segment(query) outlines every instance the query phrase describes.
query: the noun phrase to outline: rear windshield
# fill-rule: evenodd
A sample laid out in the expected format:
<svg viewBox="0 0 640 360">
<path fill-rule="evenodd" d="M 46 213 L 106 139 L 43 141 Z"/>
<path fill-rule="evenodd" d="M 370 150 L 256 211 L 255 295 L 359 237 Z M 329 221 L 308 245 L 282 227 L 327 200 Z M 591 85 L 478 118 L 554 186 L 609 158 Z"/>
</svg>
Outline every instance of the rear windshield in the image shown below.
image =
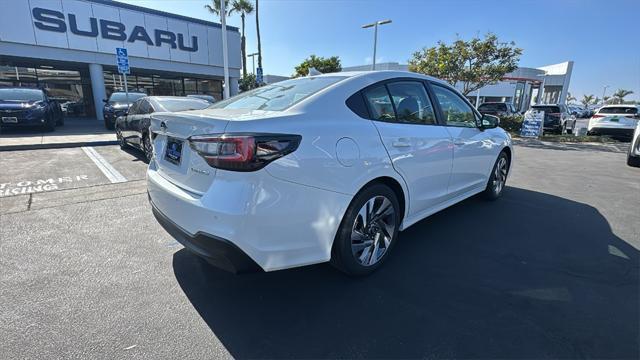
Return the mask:
<svg viewBox="0 0 640 360">
<path fill-rule="evenodd" d="M 281 111 L 295 104 L 329 86 L 345 78 L 341 76 L 320 76 L 294 79 L 288 80 L 265 86 L 252 90 L 223 101 L 217 102 L 209 107 L 213 109 L 239 109 Z"/>
<path fill-rule="evenodd" d="M 559 107 L 557 106 L 533 106 L 532 108 L 539 111 L 543 111 L 546 113 L 559 113 L 561 112 Z"/>
<path fill-rule="evenodd" d="M 157 100 L 158 104 L 162 107 L 161 111 L 176 112 L 180 111 L 195 110 L 200 110 L 206 108 L 212 104 L 204 100 L 193 98 L 186 98 L 184 99 L 161 99 Z"/>
<path fill-rule="evenodd" d="M 508 109 L 507 108 L 506 104 L 500 103 L 491 104 L 485 103 L 486 104 L 481 104 L 478 109 L 478 110 L 489 111 L 505 111 Z"/>
<path fill-rule="evenodd" d="M 634 115 L 638 113 L 638 109 L 634 107 L 603 107 L 605 108 L 601 108 L 598 112 L 600 114 L 630 114 Z"/>
<path fill-rule="evenodd" d="M 41 90 L 33 89 L 8 89 L 0 89 L 0 100 L 29 101 L 39 101 L 43 100 L 43 93 Z"/>
<path fill-rule="evenodd" d="M 116 92 L 118 93 L 112 93 L 109 99 L 109 102 L 125 102 L 127 101 L 126 97 L 126 93 L 122 92 L 124 93 Z M 147 95 L 143 93 L 130 93 L 128 94 L 129 98 L 129 102 L 133 102 L 138 99 L 143 97 Z"/>
</svg>

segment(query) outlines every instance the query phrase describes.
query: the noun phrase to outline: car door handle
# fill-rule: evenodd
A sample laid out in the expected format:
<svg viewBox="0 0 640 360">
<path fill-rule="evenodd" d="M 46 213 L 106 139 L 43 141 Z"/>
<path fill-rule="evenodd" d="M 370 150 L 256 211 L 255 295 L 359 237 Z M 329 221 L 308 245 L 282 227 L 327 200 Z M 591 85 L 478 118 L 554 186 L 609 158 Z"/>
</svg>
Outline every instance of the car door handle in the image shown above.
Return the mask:
<svg viewBox="0 0 640 360">
<path fill-rule="evenodd" d="M 406 147 L 410 147 L 411 145 L 410 143 L 406 141 L 398 140 L 399 141 L 394 141 L 392 144 L 393 147 L 397 147 L 401 148 Z"/>
</svg>

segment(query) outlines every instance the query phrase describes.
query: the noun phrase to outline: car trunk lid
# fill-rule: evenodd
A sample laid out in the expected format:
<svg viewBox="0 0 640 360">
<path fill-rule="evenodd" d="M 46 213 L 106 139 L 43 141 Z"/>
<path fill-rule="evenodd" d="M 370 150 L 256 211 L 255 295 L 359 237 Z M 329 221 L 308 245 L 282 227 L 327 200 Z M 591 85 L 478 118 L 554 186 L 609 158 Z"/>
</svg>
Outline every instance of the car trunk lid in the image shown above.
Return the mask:
<svg viewBox="0 0 640 360">
<path fill-rule="evenodd" d="M 229 120 L 215 115 L 204 114 L 200 111 L 178 113 L 158 113 L 151 116 L 150 130 L 153 135 L 153 143 L 158 171 L 159 175 L 176 185 L 194 194 L 201 195 L 210 187 L 215 177 L 216 169 L 208 165 L 203 158 L 189 147 L 189 137 L 194 135 L 215 134 L 223 134 Z"/>
</svg>

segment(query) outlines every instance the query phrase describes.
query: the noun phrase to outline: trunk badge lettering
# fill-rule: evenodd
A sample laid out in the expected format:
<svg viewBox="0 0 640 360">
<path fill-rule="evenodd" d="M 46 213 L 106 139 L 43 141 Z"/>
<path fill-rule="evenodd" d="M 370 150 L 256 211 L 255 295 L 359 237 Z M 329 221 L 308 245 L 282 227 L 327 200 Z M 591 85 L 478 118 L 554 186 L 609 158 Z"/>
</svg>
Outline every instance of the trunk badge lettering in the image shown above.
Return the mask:
<svg viewBox="0 0 640 360">
<path fill-rule="evenodd" d="M 196 173 L 204 175 L 208 175 L 210 174 L 209 171 L 205 170 L 198 169 L 193 167 L 191 167 L 190 170 Z"/>
</svg>

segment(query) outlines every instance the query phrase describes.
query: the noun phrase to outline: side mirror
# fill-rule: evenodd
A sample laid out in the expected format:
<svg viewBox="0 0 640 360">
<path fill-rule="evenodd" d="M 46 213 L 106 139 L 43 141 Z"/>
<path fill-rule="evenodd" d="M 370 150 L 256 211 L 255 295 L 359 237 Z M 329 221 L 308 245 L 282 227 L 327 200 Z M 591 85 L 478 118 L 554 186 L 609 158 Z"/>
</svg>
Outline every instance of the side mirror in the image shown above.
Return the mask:
<svg viewBox="0 0 640 360">
<path fill-rule="evenodd" d="M 498 127 L 500 122 L 499 118 L 496 116 L 485 114 L 483 114 L 481 121 L 481 129 L 490 129 Z"/>
</svg>

